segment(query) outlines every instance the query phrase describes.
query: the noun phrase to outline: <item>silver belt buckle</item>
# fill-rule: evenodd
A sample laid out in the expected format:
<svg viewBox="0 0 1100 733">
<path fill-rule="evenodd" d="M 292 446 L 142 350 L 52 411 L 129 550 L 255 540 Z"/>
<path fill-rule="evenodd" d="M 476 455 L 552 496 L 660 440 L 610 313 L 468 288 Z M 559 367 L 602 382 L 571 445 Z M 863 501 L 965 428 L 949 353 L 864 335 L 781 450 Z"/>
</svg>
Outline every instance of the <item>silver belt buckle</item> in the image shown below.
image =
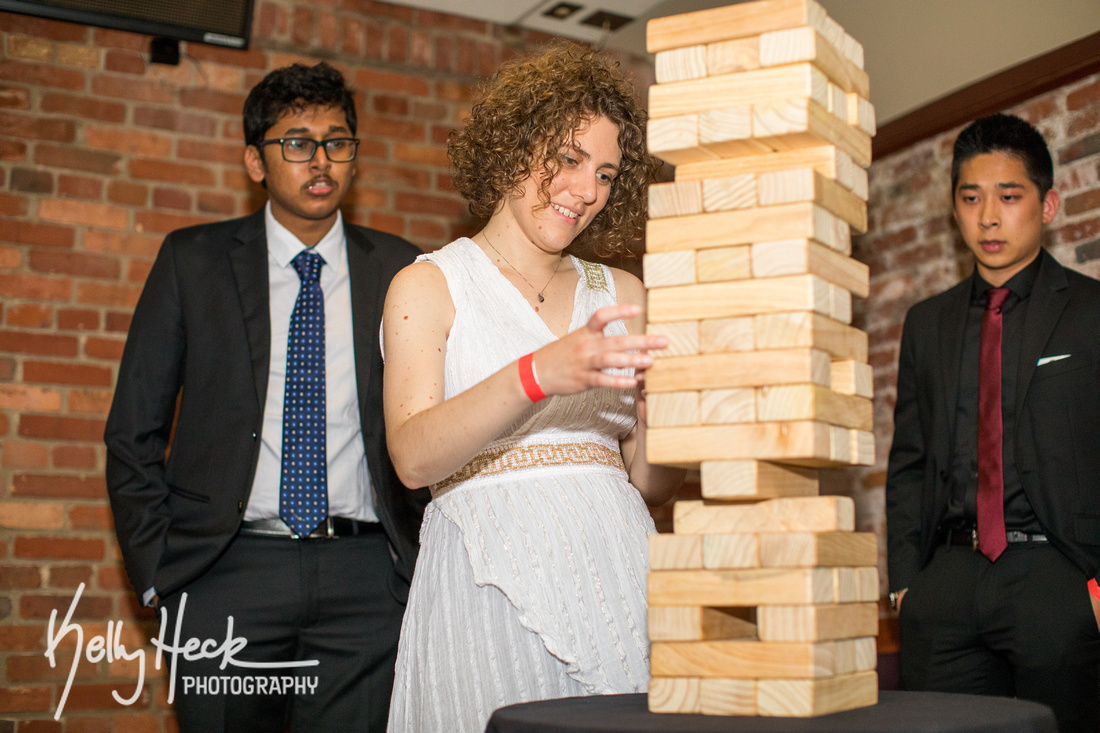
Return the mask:
<svg viewBox="0 0 1100 733">
<path fill-rule="evenodd" d="M 979 543 L 977 529 L 975 528 L 971 530 L 972 551 L 977 551 Z"/>
</svg>

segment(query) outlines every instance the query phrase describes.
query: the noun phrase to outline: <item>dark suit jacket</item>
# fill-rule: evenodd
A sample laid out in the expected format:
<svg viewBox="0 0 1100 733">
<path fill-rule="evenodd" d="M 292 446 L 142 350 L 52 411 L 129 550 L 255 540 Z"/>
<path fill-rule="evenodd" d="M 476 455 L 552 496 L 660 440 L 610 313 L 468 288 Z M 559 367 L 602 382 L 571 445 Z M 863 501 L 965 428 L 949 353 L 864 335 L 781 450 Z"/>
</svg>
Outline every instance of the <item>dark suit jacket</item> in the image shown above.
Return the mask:
<svg viewBox="0 0 1100 733">
<path fill-rule="evenodd" d="M 139 594 L 154 586 L 161 597 L 180 589 L 210 566 L 235 536 L 247 505 L 258 457 L 269 370 L 270 332 L 267 244 L 263 209 L 246 218 L 174 231 L 165 238 L 135 310 L 106 427 L 107 483 L 119 541 L 131 583 Z M 366 456 L 377 501 L 376 510 L 397 556 L 396 569 L 404 583 L 394 587 L 397 595 L 406 593 L 418 547 L 418 532 L 428 490 L 408 491 L 397 479 L 386 448 L 382 412 L 382 362 L 379 345 L 379 325 L 388 284 L 396 272 L 413 261 L 419 250 L 401 238 L 345 223 L 359 404 Z M 174 417 L 177 425 L 166 459 Z"/>
<path fill-rule="evenodd" d="M 1017 382 L 1016 463 L 1026 496 L 1052 544 L 1092 578 L 1100 567 L 1100 282 L 1061 266 L 1052 256 L 1041 250 L 1042 263 L 1028 303 L 1022 343 L 1003 346 L 1021 349 Z M 892 591 L 907 588 L 935 551 L 936 532 L 947 506 L 953 451 L 962 339 L 971 288 L 970 279 L 916 305 L 907 313 L 899 358 L 895 428 L 886 484 L 889 580 Z M 1039 365 L 1043 358 L 1068 355 Z"/>
</svg>

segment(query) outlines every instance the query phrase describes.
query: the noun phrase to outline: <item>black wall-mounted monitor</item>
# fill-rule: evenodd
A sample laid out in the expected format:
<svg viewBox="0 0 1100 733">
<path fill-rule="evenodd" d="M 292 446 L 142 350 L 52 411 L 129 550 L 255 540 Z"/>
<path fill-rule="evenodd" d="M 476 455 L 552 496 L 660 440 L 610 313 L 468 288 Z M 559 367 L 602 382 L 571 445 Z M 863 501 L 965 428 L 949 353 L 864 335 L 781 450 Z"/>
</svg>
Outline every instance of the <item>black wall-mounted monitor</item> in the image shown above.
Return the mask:
<svg viewBox="0 0 1100 733">
<path fill-rule="evenodd" d="M 248 46 L 254 0 L 0 0 L 0 10 L 180 40 L 244 49 Z"/>
</svg>

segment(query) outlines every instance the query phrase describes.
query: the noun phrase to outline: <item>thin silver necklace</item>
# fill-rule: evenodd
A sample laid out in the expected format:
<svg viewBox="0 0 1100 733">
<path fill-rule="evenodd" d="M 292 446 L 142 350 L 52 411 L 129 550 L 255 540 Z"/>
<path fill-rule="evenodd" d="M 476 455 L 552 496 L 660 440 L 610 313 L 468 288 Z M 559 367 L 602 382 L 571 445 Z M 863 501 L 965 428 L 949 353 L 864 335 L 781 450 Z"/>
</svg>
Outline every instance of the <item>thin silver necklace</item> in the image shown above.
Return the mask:
<svg viewBox="0 0 1100 733">
<path fill-rule="evenodd" d="M 492 243 L 489 239 L 487 233 L 482 232 L 487 243 L 513 270 L 518 274 L 531 289 L 536 291 L 537 298 L 540 303 L 545 302 L 544 292 L 556 275 L 560 266 L 562 258 L 560 257 L 551 276 L 541 290 L 537 290 L 531 283 Z"/>
</svg>

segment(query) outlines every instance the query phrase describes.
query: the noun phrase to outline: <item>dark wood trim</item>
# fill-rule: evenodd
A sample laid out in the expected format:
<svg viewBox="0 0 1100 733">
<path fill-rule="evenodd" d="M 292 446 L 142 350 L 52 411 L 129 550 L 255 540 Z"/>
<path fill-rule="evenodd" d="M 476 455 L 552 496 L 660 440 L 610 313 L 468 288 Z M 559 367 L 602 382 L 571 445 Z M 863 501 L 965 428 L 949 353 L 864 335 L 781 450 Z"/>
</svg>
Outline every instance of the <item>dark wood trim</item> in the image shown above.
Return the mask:
<svg viewBox="0 0 1100 733">
<path fill-rule="evenodd" d="M 986 78 L 881 126 L 873 140 L 873 158 L 879 159 L 928 138 L 980 117 L 995 113 L 1100 70 L 1100 31 Z"/>
</svg>

